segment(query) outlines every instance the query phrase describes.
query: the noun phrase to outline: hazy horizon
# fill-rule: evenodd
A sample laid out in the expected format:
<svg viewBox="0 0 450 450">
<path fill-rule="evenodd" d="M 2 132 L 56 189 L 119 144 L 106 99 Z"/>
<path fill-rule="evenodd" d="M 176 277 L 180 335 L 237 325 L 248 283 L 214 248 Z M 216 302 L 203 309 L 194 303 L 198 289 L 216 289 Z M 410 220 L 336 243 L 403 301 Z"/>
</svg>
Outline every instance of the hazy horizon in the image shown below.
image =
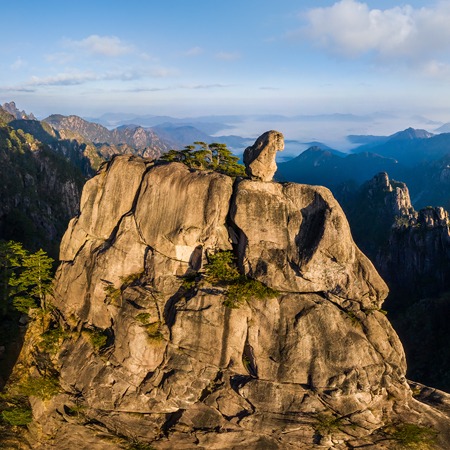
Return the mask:
<svg viewBox="0 0 450 450">
<path fill-rule="evenodd" d="M 218 3 L 201 0 L 194 2 L 171 0 L 164 2 L 130 0 L 120 7 L 104 0 L 61 4 L 53 0 L 25 1 L 5 4 L 2 10 L 4 43 L 1 47 L 0 102 L 14 100 L 18 106 L 41 117 L 51 113 L 74 114 L 84 117 L 95 117 L 107 112 L 166 115 L 179 117 L 215 114 L 281 114 L 286 115 L 338 113 L 366 115 L 380 110 L 401 117 L 422 115 L 441 122 L 450 121 L 447 99 L 450 92 L 450 28 L 450 3 L 443 1 L 429 1 L 425 7 L 419 0 L 402 1 L 306 0 L 298 4 L 284 0 L 275 3 L 256 1 Z"/>
</svg>

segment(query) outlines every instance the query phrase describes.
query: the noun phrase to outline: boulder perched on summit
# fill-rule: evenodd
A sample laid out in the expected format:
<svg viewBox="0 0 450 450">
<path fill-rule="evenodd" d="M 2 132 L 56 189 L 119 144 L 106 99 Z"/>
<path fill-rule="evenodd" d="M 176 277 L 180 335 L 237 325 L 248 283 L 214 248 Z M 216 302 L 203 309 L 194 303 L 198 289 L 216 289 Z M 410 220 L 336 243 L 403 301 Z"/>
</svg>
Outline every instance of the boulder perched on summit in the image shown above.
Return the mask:
<svg viewBox="0 0 450 450">
<path fill-rule="evenodd" d="M 275 158 L 277 152 L 284 150 L 284 139 L 283 134 L 277 131 L 273 130 L 266 132 L 257 139 L 253 146 L 248 147 L 244 152 L 243 159 L 246 168 L 246 172 L 248 176 L 264 181 L 272 181 L 274 175 L 277 169 Z"/>
</svg>

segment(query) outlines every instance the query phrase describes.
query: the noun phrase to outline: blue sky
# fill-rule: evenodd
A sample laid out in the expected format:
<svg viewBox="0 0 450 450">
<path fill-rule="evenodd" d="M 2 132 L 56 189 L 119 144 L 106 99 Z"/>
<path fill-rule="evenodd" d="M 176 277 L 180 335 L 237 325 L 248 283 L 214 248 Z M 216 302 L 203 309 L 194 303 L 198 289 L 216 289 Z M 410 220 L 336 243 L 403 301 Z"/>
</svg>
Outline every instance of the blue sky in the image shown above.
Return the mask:
<svg viewBox="0 0 450 450">
<path fill-rule="evenodd" d="M 122 1 L 80 0 L 73 2 L 24 0 L 2 4 L 2 45 L 0 49 L 0 102 L 15 100 L 19 108 L 31 111 L 41 117 L 51 113 L 74 114 L 92 117 L 107 112 L 133 112 L 141 114 L 167 114 L 180 117 L 208 114 L 239 114 L 270 113 L 290 115 L 303 114 L 342 113 L 366 114 L 378 111 L 421 114 L 443 121 L 450 120 L 448 104 L 450 87 L 450 1 L 315 1 L 195 0 Z"/>
</svg>

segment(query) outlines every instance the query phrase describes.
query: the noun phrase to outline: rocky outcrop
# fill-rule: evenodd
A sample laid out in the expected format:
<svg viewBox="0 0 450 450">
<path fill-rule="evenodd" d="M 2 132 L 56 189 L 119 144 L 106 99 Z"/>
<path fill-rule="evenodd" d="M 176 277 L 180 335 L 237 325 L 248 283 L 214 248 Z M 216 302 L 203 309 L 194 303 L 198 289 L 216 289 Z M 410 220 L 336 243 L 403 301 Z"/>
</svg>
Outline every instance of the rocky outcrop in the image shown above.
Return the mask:
<svg viewBox="0 0 450 450">
<path fill-rule="evenodd" d="M 77 448 L 103 448 L 93 433 L 75 439 L 78 422 L 67 412 L 81 406 L 83 421 L 104 426 L 103 436 L 121 436 L 162 449 L 221 449 L 396 448 L 393 431 L 403 422 L 415 423 L 442 431 L 439 440 L 442 449 L 449 441 L 447 416 L 413 400 L 405 377 L 406 365 L 402 345 L 380 308 L 388 289 L 369 261 L 354 244 L 343 212 L 327 189 L 289 183 L 279 184 L 250 179 L 234 179 L 221 174 L 191 170 L 179 163 L 156 163 L 129 156 L 113 158 L 84 188 L 80 215 L 72 220 L 64 237 L 54 292 L 54 302 L 67 335 L 54 362 L 64 392 L 49 403 L 34 401 L 35 421 L 56 444 L 69 435 Z M 251 297 L 237 308 L 230 308 L 226 287 L 203 275 L 209 255 L 231 249 L 237 257 L 242 284 L 254 279 L 277 291 L 263 299 Z M 123 448 L 121 441 L 110 441 L 108 448 Z"/>
<path fill-rule="evenodd" d="M 10 114 L 16 119 L 37 120 L 33 113 L 27 114 L 24 110 L 20 111 L 17 107 L 14 101 L 4 103 L 1 107 L 3 110 Z"/>
<path fill-rule="evenodd" d="M 376 262 L 379 269 L 395 291 L 398 296 L 409 297 L 405 304 L 410 304 L 416 299 L 438 295 L 448 290 L 450 279 L 450 234 L 448 214 L 442 207 L 429 207 L 413 213 L 398 217 L 391 229 L 388 239 L 388 246 L 380 249 Z"/>
<path fill-rule="evenodd" d="M 248 176 L 264 181 L 272 181 L 274 175 L 277 170 L 277 166 L 275 162 L 275 156 L 278 151 L 282 151 L 284 148 L 284 140 L 283 135 L 279 132 L 271 130 L 265 133 L 257 139 L 253 146 L 247 147 L 244 152 L 243 157 L 244 164 L 246 165 L 246 171 Z"/>
<path fill-rule="evenodd" d="M 447 211 L 441 207 L 427 207 L 415 212 L 411 204 L 408 189 L 405 184 L 390 179 L 386 173 L 380 173 L 361 187 L 357 195 L 346 206 L 347 214 L 355 241 L 371 259 L 377 269 L 389 286 L 390 293 L 384 308 L 389 311 L 389 316 L 404 345 L 408 362 L 408 377 L 426 384 L 446 390 L 450 389 L 449 371 L 448 330 L 447 322 L 442 319 L 449 315 L 448 288 L 450 281 L 450 235 Z"/>
<path fill-rule="evenodd" d="M 415 212 L 411 202 L 408 188 L 405 183 L 389 179 L 387 172 L 381 172 L 363 184 L 355 195 L 350 197 L 344 206 L 355 240 L 365 254 L 369 256 L 372 261 L 376 261 L 377 256 L 380 248 L 386 245 L 393 223 L 401 218 L 414 216 Z"/>
</svg>

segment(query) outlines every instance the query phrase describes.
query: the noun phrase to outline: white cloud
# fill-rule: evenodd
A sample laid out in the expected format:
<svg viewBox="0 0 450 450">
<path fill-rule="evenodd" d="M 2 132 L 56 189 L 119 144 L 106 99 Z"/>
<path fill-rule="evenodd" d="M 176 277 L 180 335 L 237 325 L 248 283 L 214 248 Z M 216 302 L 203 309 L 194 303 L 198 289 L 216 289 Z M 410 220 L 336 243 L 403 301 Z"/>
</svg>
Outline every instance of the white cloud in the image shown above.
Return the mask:
<svg viewBox="0 0 450 450">
<path fill-rule="evenodd" d="M 203 49 L 201 47 L 197 46 L 189 49 L 184 53 L 184 57 L 185 56 L 191 57 L 198 56 L 203 53 Z"/>
<path fill-rule="evenodd" d="M 221 83 L 216 83 L 214 84 L 206 84 L 186 85 L 180 85 L 179 88 L 184 89 L 200 90 L 207 89 L 219 89 L 231 87 L 233 85 L 219 84 Z"/>
<path fill-rule="evenodd" d="M 60 73 L 56 75 L 52 76 L 44 77 L 32 76 L 30 82 L 27 83 L 27 85 L 32 86 L 62 86 L 79 85 L 89 81 L 95 81 L 99 79 L 99 78 L 95 73 L 91 72 L 84 72 L 80 73 Z"/>
<path fill-rule="evenodd" d="M 239 53 L 235 52 L 220 52 L 215 55 L 215 56 L 217 59 L 225 61 L 233 61 L 241 58 L 241 56 Z"/>
<path fill-rule="evenodd" d="M 131 81 L 149 78 L 164 78 L 169 77 L 175 74 L 173 70 L 160 67 L 157 67 L 146 70 L 138 70 L 110 71 L 103 73 L 96 73 L 91 71 L 77 72 L 78 71 L 63 72 L 53 76 L 41 77 L 33 76 L 29 82 L 24 85 L 26 86 L 71 86 L 84 84 L 88 82 L 103 81 L 112 81 L 116 80 L 125 81 Z"/>
<path fill-rule="evenodd" d="M 19 56 L 10 66 L 11 69 L 16 71 L 21 69 L 27 65 L 26 61 L 25 61 Z"/>
<path fill-rule="evenodd" d="M 430 60 L 424 64 L 422 70 L 424 75 L 434 78 L 448 79 L 450 75 L 450 64 L 437 61 L 438 60 Z"/>
<path fill-rule="evenodd" d="M 134 52 L 134 47 L 123 42 L 117 36 L 107 36 L 91 35 L 86 38 L 78 41 L 72 40 L 67 40 L 66 45 L 73 48 L 77 48 L 85 51 L 93 55 L 99 55 L 111 57 L 115 57 Z"/>
<path fill-rule="evenodd" d="M 402 62 L 413 63 L 422 63 L 431 59 L 433 55 L 438 55 L 447 49 L 450 44 L 450 3 L 443 1 L 438 3 L 432 8 L 421 8 L 415 9 L 408 5 L 383 10 L 377 9 L 370 9 L 367 4 L 354 0 L 342 0 L 328 7 L 310 9 L 303 17 L 306 21 L 306 25 L 302 30 L 301 35 L 313 41 L 321 47 L 331 52 L 349 57 L 356 57 L 366 54 L 372 54 L 384 60 L 397 59 Z"/>
</svg>

